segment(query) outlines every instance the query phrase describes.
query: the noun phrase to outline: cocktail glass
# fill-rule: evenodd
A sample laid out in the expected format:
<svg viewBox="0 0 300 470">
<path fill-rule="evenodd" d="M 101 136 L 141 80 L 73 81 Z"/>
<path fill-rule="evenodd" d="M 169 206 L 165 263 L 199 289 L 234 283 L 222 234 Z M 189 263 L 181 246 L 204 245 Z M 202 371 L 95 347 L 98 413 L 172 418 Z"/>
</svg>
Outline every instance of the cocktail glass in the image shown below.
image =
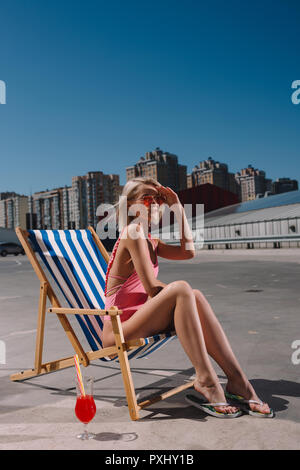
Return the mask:
<svg viewBox="0 0 300 470">
<path fill-rule="evenodd" d="M 83 395 L 80 387 L 78 381 L 76 381 L 76 390 L 77 398 L 75 408 L 75 413 L 77 417 L 84 425 L 84 433 L 77 435 L 77 439 L 86 440 L 95 438 L 96 434 L 87 432 L 87 428 L 88 424 L 94 417 L 96 413 L 96 407 L 93 396 L 93 391 L 94 377 L 83 377 L 83 382 L 85 395 Z"/>
</svg>

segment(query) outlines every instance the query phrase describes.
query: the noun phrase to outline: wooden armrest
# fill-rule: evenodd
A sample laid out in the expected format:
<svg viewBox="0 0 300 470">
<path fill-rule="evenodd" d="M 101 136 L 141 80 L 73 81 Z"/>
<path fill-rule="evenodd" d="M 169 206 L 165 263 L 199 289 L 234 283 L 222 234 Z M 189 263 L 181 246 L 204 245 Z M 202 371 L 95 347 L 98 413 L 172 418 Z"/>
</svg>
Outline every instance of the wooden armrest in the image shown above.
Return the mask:
<svg viewBox="0 0 300 470">
<path fill-rule="evenodd" d="M 122 310 L 118 310 L 117 307 L 111 307 L 111 308 L 107 310 L 101 309 L 97 309 L 75 308 L 64 308 L 52 307 L 47 310 L 47 312 L 51 313 L 62 314 L 75 314 L 94 315 L 98 315 L 102 316 L 107 315 L 114 316 L 122 314 Z"/>
</svg>

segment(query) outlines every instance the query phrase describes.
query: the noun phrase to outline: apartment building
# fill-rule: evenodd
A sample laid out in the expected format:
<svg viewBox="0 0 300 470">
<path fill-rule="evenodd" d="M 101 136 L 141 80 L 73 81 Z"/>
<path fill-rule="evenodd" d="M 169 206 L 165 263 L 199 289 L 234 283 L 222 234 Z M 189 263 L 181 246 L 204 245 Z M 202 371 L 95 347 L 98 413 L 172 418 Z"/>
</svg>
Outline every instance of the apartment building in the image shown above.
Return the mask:
<svg viewBox="0 0 300 470">
<path fill-rule="evenodd" d="M 153 178 L 163 185 L 171 188 L 176 192 L 186 189 L 186 182 L 187 166 L 178 163 L 178 156 L 162 150 L 158 147 L 153 151 L 147 153 L 146 151 L 145 156 L 141 156 L 139 160 L 133 165 L 126 168 L 126 180 L 128 181 L 133 178 L 138 176 L 149 177 Z"/>
<path fill-rule="evenodd" d="M 74 176 L 72 179 L 72 186 L 67 186 L 39 192 L 35 193 L 29 197 L 29 211 L 27 219 L 27 227 L 35 229 L 80 229 L 85 228 L 90 225 L 96 227 L 98 221 L 96 215 L 97 208 L 102 202 L 113 204 L 118 200 L 120 188 L 119 183 L 119 175 L 106 175 L 99 171 L 97 172 L 89 172 L 83 176 Z"/>
<path fill-rule="evenodd" d="M 2 200 L 14 197 L 19 196 L 18 194 L 14 192 L 10 192 L 6 191 L 7 192 L 0 192 L 0 200 Z"/>
<path fill-rule="evenodd" d="M 228 171 L 228 165 L 224 163 L 220 163 L 219 161 L 215 161 L 212 157 L 208 157 L 208 159 L 199 162 L 199 164 L 194 167 L 191 173 L 187 175 L 187 188 L 191 188 L 199 186 L 205 184 L 211 184 L 220 188 L 226 191 L 229 191 L 235 194 L 239 197 L 239 185 L 236 179 L 234 174 Z"/>
<path fill-rule="evenodd" d="M 90 226 L 96 227 L 98 220 L 96 213 L 98 206 L 103 203 L 114 204 L 118 201 L 121 189 L 119 182 L 119 175 L 113 174 L 106 175 L 100 171 L 90 172 L 83 176 L 76 176 L 72 178 L 73 204 L 74 226 L 76 229 L 83 228 Z"/>
<path fill-rule="evenodd" d="M 277 178 L 272 184 L 272 190 L 273 194 L 277 194 L 298 190 L 298 181 L 296 180 L 292 180 L 289 178 L 283 177 L 285 178 Z"/>
<path fill-rule="evenodd" d="M 16 195 L 13 197 L 8 197 L 4 199 L 0 200 L 0 227 L 10 229 L 14 229 L 18 226 L 26 230 L 26 215 L 28 211 L 28 197 L 21 195 Z"/>
<path fill-rule="evenodd" d="M 37 192 L 29 197 L 29 208 L 28 227 L 34 229 L 65 229 L 64 219 L 63 195 L 66 188 L 54 188 L 56 189 Z"/>
<path fill-rule="evenodd" d="M 241 170 L 234 175 L 240 187 L 241 202 L 256 199 L 259 195 L 263 195 L 267 192 L 270 192 L 272 195 L 272 180 L 266 178 L 266 174 L 263 170 L 259 170 L 254 168 L 249 163 L 248 167 Z"/>
</svg>

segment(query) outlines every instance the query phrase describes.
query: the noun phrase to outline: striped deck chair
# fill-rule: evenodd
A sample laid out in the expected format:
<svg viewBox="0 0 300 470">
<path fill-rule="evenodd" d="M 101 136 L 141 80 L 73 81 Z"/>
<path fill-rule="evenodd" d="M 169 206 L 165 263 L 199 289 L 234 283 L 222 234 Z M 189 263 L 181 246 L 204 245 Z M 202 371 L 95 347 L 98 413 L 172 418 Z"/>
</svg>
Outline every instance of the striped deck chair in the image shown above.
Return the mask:
<svg viewBox="0 0 300 470">
<path fill-rule="evenodd" d="M 104 310 L 105 300 L 104 293 L 106 272 L 109 256 L 104 246 L 92 226 L 84 230 L 23 230 L 17 226 L 16 233 L 40 281 L 40 290 L 36 344 L 34 368 L 11 375 L 11 381 L 18 381 L 66 368 L 74 365 L 73 356 L 42 364 L 43 343 L 47 297 L 52 305 L 47 312 L 56 314 L 70 341 L 83 366 L 88 366 L 92 360 L 99 359 L 105 362 L 117 361 L 120 365 L 130 416 L 133 421 L 139 419 L 139 410 L 192 386 L 194 382 L 189 382 L 152 398 L 137 404 L 129 363 L 130 358 L 142 358 L 157 350 L 176 337 L 175 332 L 156 335 L 152 337 L 125 341 L 119 315 L 123 312 L 116 307 L 112 307 L 108 310 Z M 102 348 L 102 317 L 106 314 L 110 314 L 115 338 L 115 346 Z M 89 352 L 85 352 L 68 319 L 68 315 L 75 316 L 91 348 Z M 62 307 L 44 272 L 49 273 L 61 291 L 66 302 L 66 307 Z M 45 271 L 37 258 L 36 253 L 38 253 L 45 267 Z"/>
</svg>

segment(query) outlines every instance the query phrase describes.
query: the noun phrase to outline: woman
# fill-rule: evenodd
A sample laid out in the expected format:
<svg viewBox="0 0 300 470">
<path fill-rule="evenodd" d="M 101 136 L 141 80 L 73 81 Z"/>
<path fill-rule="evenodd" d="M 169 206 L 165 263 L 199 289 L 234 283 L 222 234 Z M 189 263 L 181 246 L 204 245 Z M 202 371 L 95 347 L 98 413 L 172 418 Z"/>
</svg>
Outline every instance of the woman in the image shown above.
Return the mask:
<svg viewBox="0 0 300 470">
<path fill-rule="evenodd" d="M 151 336 L 160 333 L 175 330 L 183 348 L 195 368 L 196 376 L 194 387 L 199 394 L 190 396 L 189 401 L 207 413 L 217 417 L 230 418 L 239 416 L 241 412 L 237 407 L 227 404 L 224 395 L 244 403 L 247 413 L 269 418 L 274 414 L 266 403 L 261 402 L 242 370 L 231 348 L 227 338 L 221 326 L 204 295 L 197 289 L 193 289 L 185 280 L 179 280 L 166 284 L 157 279 L 158 269 L 158 256 L 168 259 L 176 260 L 191 259 L 195 253 L 192 237 L 184 211 L 177 195 L 171 188 L 163 186 L 151 178 L 138 177 L 128 181 L 123 189 L 122 195 L 127 203 L 128 212 L 119 206 L 119 225 L 122 229 L 112 252 L 107 269 L 105 291 L 106 299 L 105 310 L 114 305 L 123 310 L 121 318 L 125 340 Z M 171 206 L 176 203 L 175 215 L 182 228 L 180 246 L 173 246 L 166 244 L 159 239 L 153 239 L 148 231 L 151 222 L 158 224 L 164 205 Z M 106 315 L 103 330 L 103 347 L 112 346 L 115 342 L 110 317 Z M 210 355 L 223 370 L 228 379 L 225 394 L 210 360 Z M 129 211 L 133 204 L 141 204 L 137 213 Z M 206 401 L 200 400 L 200 394 L 205 397 Z M 139 222 L 134 221 L 139 215 Z"/>
</svg>

